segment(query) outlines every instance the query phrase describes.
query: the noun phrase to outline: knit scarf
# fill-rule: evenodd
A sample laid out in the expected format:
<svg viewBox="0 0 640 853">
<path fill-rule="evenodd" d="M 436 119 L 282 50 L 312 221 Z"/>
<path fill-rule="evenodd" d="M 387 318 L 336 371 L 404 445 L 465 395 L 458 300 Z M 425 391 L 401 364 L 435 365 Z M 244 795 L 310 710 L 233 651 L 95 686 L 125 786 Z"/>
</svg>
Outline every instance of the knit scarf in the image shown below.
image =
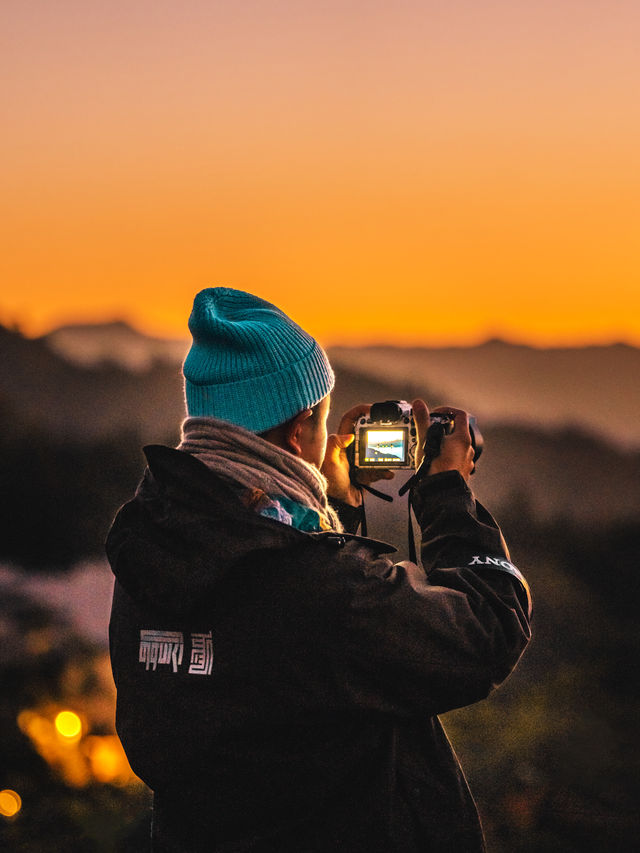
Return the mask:
<svg viewBox="0 0 640 853">
<path fill-rule="evenodd" d="M 331 529 L 343 531 L 337 515 L 327 502 L 327 480 L 315 466 L 253 433 L 243 428 L 215 418 L 205 417 L 192 417 L 185 420 L 182 427 L 182 440 L 178 448 L 199 458 L 217 475 L 233 488 L 247 507 L 266 517 L 270 517 L 301 530 L 314 531 Z"/>
</svg>

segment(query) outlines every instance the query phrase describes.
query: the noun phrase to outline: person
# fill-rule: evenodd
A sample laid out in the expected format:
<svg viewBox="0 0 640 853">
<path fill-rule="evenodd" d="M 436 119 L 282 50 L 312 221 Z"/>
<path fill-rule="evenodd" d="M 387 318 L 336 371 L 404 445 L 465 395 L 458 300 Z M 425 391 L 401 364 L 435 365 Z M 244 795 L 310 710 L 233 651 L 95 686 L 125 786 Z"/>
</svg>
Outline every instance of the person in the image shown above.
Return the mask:
<svg viewBox="0 0 640 853">
<path fill-rule="evenodd" d="M 512 563 L 498 525 L 472 495 L 467 482 L 474 463 L 466 412 L 455 409 L 455 428 L 429 472 L 413 489 L 412 502 L 421 531 L 421 563 L 392 562 L 393 546 L 357 535 L 362 491 L 351 482 L 347 453 L 356 419 L 370 408 L 362 403 L 345 414 L 337 434 L 326 435 L 334 374 L 319 344 L 275 306 L 248 293 L 215 286 L 197 294 L 189 322 L 194 341 L 183 365 L 187 414 L 179 447 L 145 447 L 148 466 L 134 498 L 120 509 L 107 539 L 107 552 L 116 578 L 109 634 L 112 664 L 117 690 L 116 727 L 133 770 L 154 792 L 151 834 L 155 853 L 328 853 L 400 853 L 484 850 L 477 808 L 437 715 L 482 699 L 512 671 L 529 639 L 530 600 L 526 580 Z M 426 402 L 415 400 L 413 410 L 421 446 L 430 417 Z"/>
</svg>

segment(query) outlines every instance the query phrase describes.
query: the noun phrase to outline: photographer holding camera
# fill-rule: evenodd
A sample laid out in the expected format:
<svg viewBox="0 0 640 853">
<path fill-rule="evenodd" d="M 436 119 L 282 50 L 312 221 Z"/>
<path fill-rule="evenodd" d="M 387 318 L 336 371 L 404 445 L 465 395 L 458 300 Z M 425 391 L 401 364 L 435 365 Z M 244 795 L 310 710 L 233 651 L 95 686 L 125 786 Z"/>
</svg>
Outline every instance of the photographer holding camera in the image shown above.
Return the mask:
<svg viewBox="0 0 640 853">
<path fill-rule="evenodd" d="M 409 495 L 422 533 L 421 564 L 391 561 L 392 546 L 356 535 L 362 516 L 361 486 L 393 476 L 387 467 L 354 467 L 349 458 L 359 422 L 370 420 L 371 406 L 359 404 L 344 415 L 337 435 L 327 436 L 326 424 L 334 378 L 326 355 L 315 341 L 276 307 L 252 295 L 227 288 L 210 288 L 197 294 L 189 324 L 194 340 L 183 367 L 188 416 L 179 448 L 145 447 L 148 466 L 134 498 L 119 511 L 107 540 L 107 551 L 116 578 L 110 629 L 112 666 L 117 688 L 117 728 L 134 771 L 153 789 L 152 849 L 157 853 L 412 853 L 416 851 L 480 851 L 485 848 L 476 808 L 437 714 L 481 700 L 512 671 L 529 639 L 530 600 L 525 579 L 511 562 L 499 527 L 468 489 L 475 456 L 466 412 L 441 409 L 450 426 L 433 458 L 417 474 Z M 432 418 L 424 401 L 416 399 L 406 417 L 415 448 L 412 467 L 419 467 Z M 383 440 L 372 434 L 376 454 L 397 453 L 399 429 Z"/>
</svg>

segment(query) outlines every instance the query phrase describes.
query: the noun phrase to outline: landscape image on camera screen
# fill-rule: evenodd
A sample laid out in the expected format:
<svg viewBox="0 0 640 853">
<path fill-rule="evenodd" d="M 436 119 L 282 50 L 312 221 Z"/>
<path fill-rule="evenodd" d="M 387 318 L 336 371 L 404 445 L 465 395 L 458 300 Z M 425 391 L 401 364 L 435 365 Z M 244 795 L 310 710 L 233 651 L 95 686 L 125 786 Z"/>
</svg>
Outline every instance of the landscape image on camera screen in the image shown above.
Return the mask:
<svg viewBox="0 0 640 853">
<path fill-rule="evenodd" d="M 394 463 L 403 462 L 405 457 L 405 432 L 402 430 L 368 430 L 366 436 L 365 459 L 365 463 Z"/>
</svg>

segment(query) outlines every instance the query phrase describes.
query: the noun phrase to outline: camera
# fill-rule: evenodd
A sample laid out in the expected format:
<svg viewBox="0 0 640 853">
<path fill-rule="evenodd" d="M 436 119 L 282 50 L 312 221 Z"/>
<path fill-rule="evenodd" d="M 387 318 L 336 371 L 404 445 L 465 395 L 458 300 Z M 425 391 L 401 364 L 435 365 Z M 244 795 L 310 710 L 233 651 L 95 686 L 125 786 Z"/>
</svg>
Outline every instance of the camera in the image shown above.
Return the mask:
<svg viewBox="0 0 640 853">
<path fill-rule="evenodd" d="M 356 467 L 365 468 L 416 469 L 417 432 L 410 404 L 405 401 L 392 400 L 372 404 L 369 416 L 360 416 L 355 427 L 354 458 L 353 462 Z M 430 418 L 431 425 L 440 424 L 444 435 L 452 434 L 455 427 L 454 416 L 448 413 L 431 413 Z M 482 453 L 482 437 L 476 425 L 475 417 L 469 416 L 469 426 L 474 452 L 474 462 Z"/>
<path fill-rule="evenodd" d="M 363 416 L 358 419 L 355 429 L 355 446 L 354 463 L 356 467 L 377 468 L 375 467 L 409 469 L 415 468 L 415 459 L 417 443 L 417 433 L 410 405 L 405 401 L 387 401 L 372 404 L 369 416 Z"/>
</svg>

